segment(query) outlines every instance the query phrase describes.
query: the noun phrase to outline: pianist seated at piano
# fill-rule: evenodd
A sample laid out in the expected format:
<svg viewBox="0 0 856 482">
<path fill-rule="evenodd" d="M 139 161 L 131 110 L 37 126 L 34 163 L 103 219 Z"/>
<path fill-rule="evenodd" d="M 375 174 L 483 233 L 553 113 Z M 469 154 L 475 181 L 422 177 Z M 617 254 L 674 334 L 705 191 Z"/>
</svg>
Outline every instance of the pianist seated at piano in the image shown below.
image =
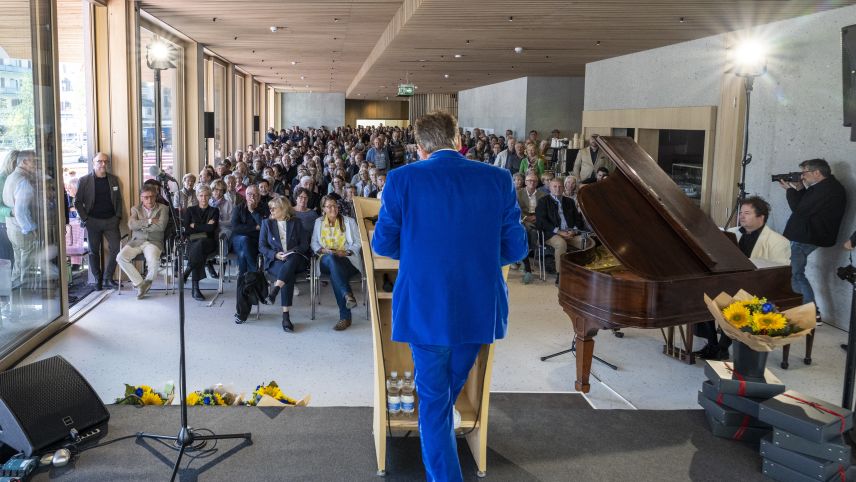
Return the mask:
<svg viewBox="0 0 856 482">
<path fill-rule="evenodd" d="M 535 213 L 536 228 L 542 232 L 547 245 L 551 246 L 554 250 L 556 277 L 555 282 L 558 286 L 561 267 L 561 256 L 568 251 L 568 246 L 579 233 L 581 227 L 581 218 L 578 214 L 574 200 L 568 197 L 563 196 L 564 179 L 556 177 L 549 181 L 550 194 L 538 200 Z"/>
<path fill-rule="evenodd" d="M 741 252 L 750 259 L 756 267 L 786 266 L 790 265 L 790 242 L 783 236 L 766 225 L 770 210 L 770 205 L 763 198 L 753 196 L 743 200 L 738 213 L 738 226 L 727 230 L 736 236 Z M 722 332 L 717 342 L 715 325 L 711 322 L 696 324 L 697 334 L 707 339 L 707 345 L 695 354 L 701 358 L 708 359 L 725 360 L 729 358 L 729 348 L 732 341 Z"/>
</svg>

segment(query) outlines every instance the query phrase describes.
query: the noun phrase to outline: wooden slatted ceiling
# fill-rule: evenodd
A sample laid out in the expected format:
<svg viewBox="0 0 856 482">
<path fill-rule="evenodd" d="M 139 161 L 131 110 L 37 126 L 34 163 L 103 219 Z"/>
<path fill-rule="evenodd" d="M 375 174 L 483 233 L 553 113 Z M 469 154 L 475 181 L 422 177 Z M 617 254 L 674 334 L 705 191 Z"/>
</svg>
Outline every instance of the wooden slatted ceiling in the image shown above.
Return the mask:
<svg viewBox="0 0 856 482">
<path fill-rule="evenodd" d="M 502 0 L 361 0 L 264 1 L 204 0 L 181 2 L 173 0 L 140 0 L 142 8 L 282 91 L 346 91 L 348 98 L 373 99 L 394 98 L 397 84 L 407 79 L 419 86 L 418 93 L 451 92 L 525 76 L 583 76 L 586 63 L 856 3 L 852 0 L 661 0 L 650 2 L 632 0 L 536 1 Z M 285 26 L 285 30 L 272 35 L 270 25 Z M 515 46 L 524 46 L 524 54 L 513 54 Z M 465 57 L 454 59 L 457 52 Z"/>
<path fill-rule="evenodd" d="M 30 0 L 0 0 L 0 46 L 11 59 L 32 59 L 30 4 Z M 83 61 L 83 0 L 57 0 L 58 38 L 59 57 L 61 62 L 79 63 Z"/>
</svg>

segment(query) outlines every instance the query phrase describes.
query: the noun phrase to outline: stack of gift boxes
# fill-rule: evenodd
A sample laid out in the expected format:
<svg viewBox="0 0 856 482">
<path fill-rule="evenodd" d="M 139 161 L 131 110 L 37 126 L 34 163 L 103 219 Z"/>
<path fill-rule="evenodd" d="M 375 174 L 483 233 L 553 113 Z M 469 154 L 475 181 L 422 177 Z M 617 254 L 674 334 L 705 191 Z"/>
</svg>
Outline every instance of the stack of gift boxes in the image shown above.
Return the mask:
<svg viewBox="0 0 856 482">
<path fill-rule="evenodd" d="M 853 427 L 853 412 L 789 389 L 767 369 L 763 379 L 742 377 L 729 362 L 708 361 L 704 369 L 707 378 L 698 397 L 699 403 L 704 409 L 712 431 L 716 436 L 760 444 L 760 452 L 763 459 L 762 473 L 775 480 L 792 482 L 811 481 L 856 481 L 856 466 L 851 467 L 851 452 L 842 435 Z"/>
</svg>

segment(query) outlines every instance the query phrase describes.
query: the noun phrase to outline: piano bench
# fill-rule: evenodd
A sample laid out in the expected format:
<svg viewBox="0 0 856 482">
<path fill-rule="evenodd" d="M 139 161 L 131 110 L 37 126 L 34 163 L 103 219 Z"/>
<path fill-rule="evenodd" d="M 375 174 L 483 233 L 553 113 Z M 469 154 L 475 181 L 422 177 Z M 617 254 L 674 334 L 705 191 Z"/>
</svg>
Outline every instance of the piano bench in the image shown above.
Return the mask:
<svg viewBox="0 0 856 482">
<path fill-rule="evenodd" d="M 811 356 L 813 345 L 813 341 L 816 329 L 812 329 L 809 335 L 806 336 L 806 349 L 805 356 L 803 360 L 805 365 L 809 365 L 813 362 Z M 790 345 L 783 346 L 781 369 L 788 369 L 789 365 L 789 359 Z"/>
</svg>

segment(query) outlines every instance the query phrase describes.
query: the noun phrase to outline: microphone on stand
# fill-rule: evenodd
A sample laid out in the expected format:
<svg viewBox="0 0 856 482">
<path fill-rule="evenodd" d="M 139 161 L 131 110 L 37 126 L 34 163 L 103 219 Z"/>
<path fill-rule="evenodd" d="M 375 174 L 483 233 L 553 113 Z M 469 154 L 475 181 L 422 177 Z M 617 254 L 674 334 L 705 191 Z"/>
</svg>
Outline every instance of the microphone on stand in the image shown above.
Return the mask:
<svg viewBox="0 0 856 482">
<path fill-rule="evenodd" d="M 174 182 L 177 184 L 181 185 L 176 179 L 164 171 L 159 168 L 155 165 L 152 165 L 148 171 L 150 176 L 156 177 L 160 179 L 165 179 L 165 180 Z"/>
</svg>

